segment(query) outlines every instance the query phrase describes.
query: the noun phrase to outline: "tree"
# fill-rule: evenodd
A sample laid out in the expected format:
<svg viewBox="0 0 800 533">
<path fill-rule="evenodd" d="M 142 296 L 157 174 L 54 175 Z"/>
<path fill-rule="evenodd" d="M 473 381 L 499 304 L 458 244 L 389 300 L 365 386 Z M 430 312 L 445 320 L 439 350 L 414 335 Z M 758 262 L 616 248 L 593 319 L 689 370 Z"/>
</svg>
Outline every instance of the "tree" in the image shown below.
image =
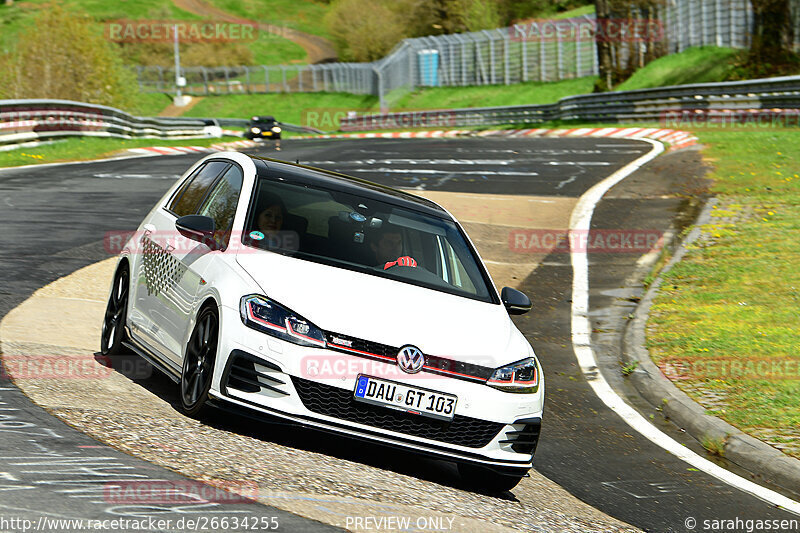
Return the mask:
<svg viewBox="0 0 800 533">
<path fill-rule="evenodd" d="M 749 53 L 749 62 L 755 73 L 764 73 L 768 75 L 775 69 L 794 61 L 795 56 L 792 49 L 794 39 L 790 6 L 790 0 L 751 0 L 754 15 L 751 45 Z"/>
<path fill-rule="evenodd" d="M 395 44 L 407 36 L 401 17 L 392 9 L 387 1 L 357 0 L 336 0 L 324 18 L 341 58 L 352 61 L 372 61 L 380 58 L 387 54 Z"/>
<path fill-rule="evenodd" d="M 615 86 L 626 79 L 637 69 L 642 67 L 647 63 L 665 54 L 667 49 L 661 29 L 663 21 L 659 21 L 659 8 L 664 4 L 664 0 L 595 0 L 596 17 L 595 40 L 598 59 L 599 76 L 595 83 L 595 92 L 610 91 Z"/>
<path fill-rule="evenodd" d="M 32 29 L 19 36 L 14 50 L 0 58 L 0 98 L 58 98 L 119 107 L 126 107 L 133 103 L 136 81 L 134 74 L 123 66 L 116 46 L 106 40 L 88 21 L 56 5 L 51 5 L 36 16 Z"/>
<path fill-rule="evenodd" d="M 598 58 L 598 77 L 595 83 L 594 92 L 601 92 L 609 91 L 613 87 L 614 75 L 614 71 L 611 54 L 611 43 L 608 39 L 600 38 L 596 38 L 596 50 Z M 596 21 L 598 25 L 602 25 L 605 21 L 609 19 L 611 13 L 609 4 L 609 0 L 595 0 Z"/>
</svg>

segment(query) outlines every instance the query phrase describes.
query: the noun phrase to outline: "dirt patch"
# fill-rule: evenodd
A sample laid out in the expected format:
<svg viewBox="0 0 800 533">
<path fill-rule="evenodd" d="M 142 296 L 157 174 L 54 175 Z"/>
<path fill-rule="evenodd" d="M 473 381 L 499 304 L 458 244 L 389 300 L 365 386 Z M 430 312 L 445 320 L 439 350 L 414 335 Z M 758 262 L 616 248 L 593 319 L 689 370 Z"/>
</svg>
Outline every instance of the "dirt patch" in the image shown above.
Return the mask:
<svg viewBox="0 0 800 533">
<path fill-rule="evenodd" d="M 268 24 L 258 23 L 259 30 L 264 31 L 284 37 L 299 45 L 306 51 L 309 63 L 321 63 L 335 61 L 338 57 L 334 47 L 327 39 L 289 28 Z M 179 8 L 194 14 L 230 22 L 240 22 L 245 20 L 237 16 L 226 12 L 201 0 L 173 0 L 174 4 Z"/>
</svg>

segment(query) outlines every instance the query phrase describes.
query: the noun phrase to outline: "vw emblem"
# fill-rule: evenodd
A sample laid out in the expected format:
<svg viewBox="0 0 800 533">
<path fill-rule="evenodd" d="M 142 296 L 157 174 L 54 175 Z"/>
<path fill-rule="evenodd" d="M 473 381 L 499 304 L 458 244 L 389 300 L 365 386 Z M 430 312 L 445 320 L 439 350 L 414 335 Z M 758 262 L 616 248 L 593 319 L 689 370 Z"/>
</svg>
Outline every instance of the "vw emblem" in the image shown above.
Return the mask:
<svg viewBox="0 0 800 533">
<path fill-rule="evenodd" d="M 412 374 L 419 372 L 423 367 L 425 363 L 425 358 L 422 352 L 417 348 L 413 346 L 405 346 L 398 351 L 397 359 L 398 365 L 404 372 Z"/>
</svg>

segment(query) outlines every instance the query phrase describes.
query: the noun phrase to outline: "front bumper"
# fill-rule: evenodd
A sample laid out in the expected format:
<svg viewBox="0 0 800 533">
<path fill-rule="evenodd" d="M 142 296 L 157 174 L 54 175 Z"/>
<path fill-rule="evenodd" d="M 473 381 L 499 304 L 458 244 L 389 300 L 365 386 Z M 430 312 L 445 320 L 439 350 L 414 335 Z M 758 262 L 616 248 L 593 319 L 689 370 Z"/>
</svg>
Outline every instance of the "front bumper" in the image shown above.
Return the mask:
<svg viewBox="0 0 800 533">
<path fill-rule="evenodd" d="M 248 131 L 246 136 L 251 139 L 281 139 L 281 132 L 263 131 L 259 133 L 255 133 Z"/>
<path fill-rule="evenodd" d="M 477 464 L 504 471 L 521 471 L 531 468 L 540 428 L 544 388 L 543 383 L 536 394 L 511 394 L 477 383 L 431 374 L 405 374 L 393 363 L 370 360 L 327 349 L 301 347 L 252 330 L 241 323 L 237 310 L 223 308 L 226 312 L 211 395 L 231 407 L 236 406 L 304 426 L 411 450 L 442 459 Z M 361 373 L 456 395 L 458 399 L 454 419 L 448 422 L 356 401 L 353 397 L 356 378 Z"/>
</svg>

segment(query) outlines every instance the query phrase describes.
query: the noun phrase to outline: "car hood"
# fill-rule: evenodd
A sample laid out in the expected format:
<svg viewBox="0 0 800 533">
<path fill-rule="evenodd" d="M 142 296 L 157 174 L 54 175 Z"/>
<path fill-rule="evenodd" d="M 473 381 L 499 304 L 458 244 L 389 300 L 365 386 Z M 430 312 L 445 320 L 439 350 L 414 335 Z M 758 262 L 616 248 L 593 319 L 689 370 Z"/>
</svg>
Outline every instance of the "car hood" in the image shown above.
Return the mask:
<svg viewBox="0 0 800 533">
<path fill-rule="evenodd" d="M 490 367 L 501 366 L 530 356 L 530 347 L 511 321 L 503 305 L 481 302 L 396 281 L 272 253 L 248 251 L 237 256 L 237 261 L 259 285 L 264 295 L 287 307 L 324 330 L 397 347 L 412 344 L 427 354 L 451 358 Z"/>
</svg>

